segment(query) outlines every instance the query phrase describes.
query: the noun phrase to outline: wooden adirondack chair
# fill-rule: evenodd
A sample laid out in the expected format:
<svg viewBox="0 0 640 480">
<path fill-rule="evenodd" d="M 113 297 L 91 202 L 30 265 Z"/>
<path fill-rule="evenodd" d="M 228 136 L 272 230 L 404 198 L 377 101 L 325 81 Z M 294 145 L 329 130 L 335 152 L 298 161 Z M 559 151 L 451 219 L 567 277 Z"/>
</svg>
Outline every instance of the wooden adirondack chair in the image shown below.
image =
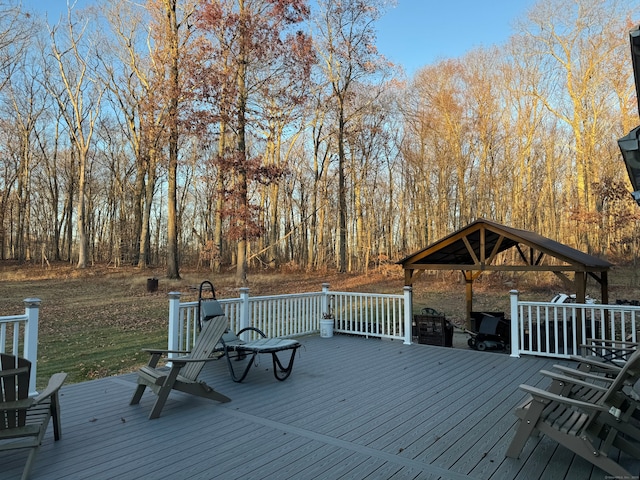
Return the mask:
<svg viewBox="0 0 640 480">
<path fill-rule="evenodd" d="M 31 362 L 23 358 L 5 354 L 0 354 L 0 451 L 27 448 L 31 448 L 22 476 L 23 480 L 28 479 L 37 453 L 48 426 L 49 420 L 53 418 L 54 439 L 59 441 L 61 434 L 61 426 L 59 412 L 58 392 L 66 378 L 66 373 L 59 373 L 52 376 L 46 389 L 40 394 L 35 397 L 29 397 L 29 385 Z"/>
<path fill-rule="evenodd" d="M 614 455 L 610 456 L 612 447 L 625 452 L 634 458 L 640 460 L 640 429 L 632 423 L 631 418 L 637 411 L 638 403 L 630 399 L 625 389 L 640 376 L 640 350 L 632 354 L 615 378 L 605 390 L 603 387 L 591 388 L 589 392 L 600 392 L 591 396 L 584 393 L 579 395 L 572 377 L 568 376 L 563 380 L 564 396 L 554 392 L 520 384 L 520 388 L 531 395 L 531 399 L 516 409 L 515 413 L 520 419 L 516 433 L 506 453 L 506 457 L 517 458 L 529 438 L 539 432 L 548 436 L 601 469 L 611 475 L 632 478 L 630 473 L 617 462 Z M 584 388 L 589 387 L 589 383 L 585 382 Z"/>
<path fill-rule="evenodd" d="M 151 419 L 158 418 L 172 389 L 221 402 L 229 402 L 229 398 L 217 392 L 202 381 L 197 380 L 200 373 L 206 362 L 217 359 L 211 356 L 214 351 L 216 345 L 220 340 L 228 325 L 227 318 L 221 315 L 205 320 L 191 352 L 149 349 L 145 349 L 151 356 L 148 365 L 140 369 L 138 373 L 138 386 L 131 400 L 130 405 L 138 404 L 146 388 L 150 387 L 158 396 L 149 417 Z M 170 353 L 178 353 L 186 356 L 170 359 L 171 368 L 159 368 L 158 363 L 162 356 Z"/>
</svg>

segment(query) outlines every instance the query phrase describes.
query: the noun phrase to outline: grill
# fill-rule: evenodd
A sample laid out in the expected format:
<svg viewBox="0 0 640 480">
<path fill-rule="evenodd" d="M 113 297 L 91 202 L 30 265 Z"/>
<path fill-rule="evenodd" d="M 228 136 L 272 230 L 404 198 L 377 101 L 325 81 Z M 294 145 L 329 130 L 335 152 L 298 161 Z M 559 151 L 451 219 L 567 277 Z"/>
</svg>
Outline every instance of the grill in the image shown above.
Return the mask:
<svg viewBox="0 0 640 480">
<path fill-rule="evenodd" d="M 453 331 L 453 326 L 448 322 L 444 316 L 430 315 L 414 315 L 414 336 L 418 336 L 418 343 L 439 346 L 452 347 Z"/>
</svg>

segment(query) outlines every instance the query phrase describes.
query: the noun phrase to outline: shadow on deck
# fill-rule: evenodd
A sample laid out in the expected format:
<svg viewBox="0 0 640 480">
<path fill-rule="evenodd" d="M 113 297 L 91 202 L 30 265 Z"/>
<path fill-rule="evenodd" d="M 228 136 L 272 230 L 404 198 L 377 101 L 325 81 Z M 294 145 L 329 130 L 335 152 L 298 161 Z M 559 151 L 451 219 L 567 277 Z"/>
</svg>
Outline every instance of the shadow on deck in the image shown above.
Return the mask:
<svg viewBox="0 0 640 480">
<path fill-rule="evenodd" d="M 559 361 L 536 358 L 514 359 L 505 354 L 367 339 L 337 335 L 332 338 L 304 337 L 292 375 L 286 382 L 277 382 L 272 375 L 270 356 L 263 356 L 242 385 L 231 382 L 225 362 L 212 362 L 203 369 L 203 380 L 233 400 L 224 405 L 172 391 L 159 420 L 146 419 L 156 397 L 147 390 L 139 406 L 127 405 L 135 388 L 135 373 L 65 386 L 61 392 L 62 440 L 54 443 L 52 433 L 48 431 L 35 464 L 32 479 L 271 479 L 438 479 L 603 479 L 605 474 L 546 438 L 530 440 L 518 461 L 503 457 L 513 434 L 516 420 L 512 409 L 525 398 L 518 384 L 547 385 L 537 371 Z M 28 452 L 2 453 L 1 479 L 19 478 Z M 635 461 L 626 457 L 620 461 L 628 466 Z"/>
</svg>

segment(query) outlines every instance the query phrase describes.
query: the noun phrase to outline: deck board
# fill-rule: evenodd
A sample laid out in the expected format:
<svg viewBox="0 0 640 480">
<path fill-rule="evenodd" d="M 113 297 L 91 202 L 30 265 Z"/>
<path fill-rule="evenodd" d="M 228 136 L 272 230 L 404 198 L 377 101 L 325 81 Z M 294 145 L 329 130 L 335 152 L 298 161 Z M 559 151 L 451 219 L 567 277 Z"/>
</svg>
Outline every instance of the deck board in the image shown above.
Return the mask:
<svg viewBox="0 0 640 480">
<path fill-rule="evenodd" d="M 601 479 L 605 474 L 545 437 L 529 440 L 518 460 L 503 457 L 513 435 L 516 418 L 512 411 L 526 396 L 517 388 L 520 383 L 544 386 L 549 381 L 537 373 L 559 361 L 539 358 L 512 359 L 506 354 L 420 345 L 404 345 L 400 342 L 337 335 L 332 338 L 304 337 L 291 377 L 285 383 L 274 380 L 270 357 L 264 355 L 242 384 L 232 382 L 224 361 L 211 362 L 203 369 L 202 380 L 233 400 L 226 405 L 172 391 L 159 420 L 147 419 L 156 396 L 146 391 L 139 405 L 128 406 L 136 381 L 135 373 L 62 387 L 61 394 L 62 440 L 54 443 L 52 432 L 48 432 L 35 463 L 32 480 L 47 479 L 247 479 L 461 479 Z M 2 453 L 2 479 L 19 479 L 27 452 Z M 620 460 L 628 467 L 639 463 L 627 457 Z"/>
</svg>

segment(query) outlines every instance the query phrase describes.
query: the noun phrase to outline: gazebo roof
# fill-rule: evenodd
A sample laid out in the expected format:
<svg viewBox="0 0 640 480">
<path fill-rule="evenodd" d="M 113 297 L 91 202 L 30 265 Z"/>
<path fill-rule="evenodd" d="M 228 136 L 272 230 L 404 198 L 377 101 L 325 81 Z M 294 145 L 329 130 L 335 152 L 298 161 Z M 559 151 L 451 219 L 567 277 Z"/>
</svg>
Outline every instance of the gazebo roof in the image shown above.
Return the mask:
<svg viewBox="0 0 640 480">
<path fill-rule="evenodd" d="M 484 219 L 479 219 L 465 227 L 418 251 L 397 262 L 406 269 L 419 270 L 440 270 L 445 269 L 468 270 L 581 271 L 588 272 L 604 271 L 613 266 L 611 263 L 530 231 L 513 228 Z M 522 263 L 511 265 L 491 265 L 496 255 L 511 248 L 517 248 Z M 542 262 L 545 257 L 551 261 Z"/>
</svg>

